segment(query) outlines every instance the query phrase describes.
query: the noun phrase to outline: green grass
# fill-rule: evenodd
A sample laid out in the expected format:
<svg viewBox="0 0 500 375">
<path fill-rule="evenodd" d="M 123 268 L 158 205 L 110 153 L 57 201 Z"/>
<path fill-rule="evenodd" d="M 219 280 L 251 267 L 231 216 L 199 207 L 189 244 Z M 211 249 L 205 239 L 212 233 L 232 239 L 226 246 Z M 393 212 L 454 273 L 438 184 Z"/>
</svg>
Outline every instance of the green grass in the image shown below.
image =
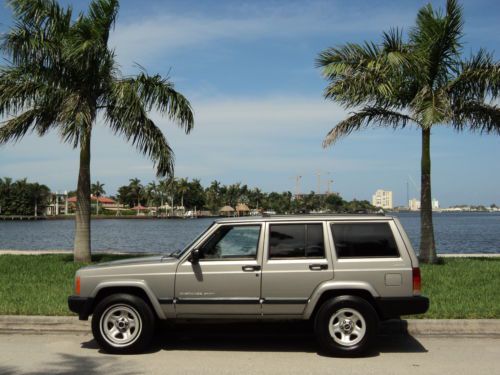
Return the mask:
<svg viewBox="0 0 500 375">
<path fill-rule="evenodd" d="M 54 255 L 0 255 L 0 315 L 72 315 L 67 306 L 67 297 L 73 293 L 74 274 L 77 269 L 86 264 L 73 264 L 73 255 Z M 124 258 L 124 255 L 94 255 L 93 260 L 100 262 Z"/>
<path fill-rule="evenodd" d="M 423 294 L 429 297 L 431 302 L 429 311 L 424 315 L 414 317 L 447 319 L 458 318 L 500 318 L 500 258 L 444 258 L 444 265 L 421 265 L 423 285 Z"/>
<path fill-rule="evenodd" d="M 422 265 L 423 294 L 431 298 L 431 308 L 425 315 L 413 317 L 430 318 L 500 318 L 500 259 L 488 258 L 446 258 L 443 265 Z M 73 263 L 71 255 L 0 255 L 0 315 L 72 315 L 67 308 L 67 296 L 73 294 L 73 280 L 75 271 L 83 265 Z M 106 261 L 128 257 L 122 255 L 94 255 L 94 261 Z"/>
</svg>

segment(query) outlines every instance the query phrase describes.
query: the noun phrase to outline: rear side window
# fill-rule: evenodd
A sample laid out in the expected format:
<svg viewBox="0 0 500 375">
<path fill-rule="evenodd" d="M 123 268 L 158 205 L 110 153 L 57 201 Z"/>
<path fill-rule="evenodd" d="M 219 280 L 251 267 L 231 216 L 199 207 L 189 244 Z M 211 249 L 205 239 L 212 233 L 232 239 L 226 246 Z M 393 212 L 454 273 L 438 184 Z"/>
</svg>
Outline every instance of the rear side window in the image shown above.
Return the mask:
<svg viewBox="0 0 500 375">
<path fill-rule="evenodd" d="M 269 259 L 276 258 L 324 258 L 324 243 L 323 228 L 322 224 L 272 224 L 270 227 L 269 254 Z"/>
<path fill-rule="evenodd" d="M 337 223 L 331 225 L 337 256 L 339 258 L 353 258 L 390 257 L 399 257 L 399 253 L 397 247 L 392 231 L 388 223 Z"/>
</svg>

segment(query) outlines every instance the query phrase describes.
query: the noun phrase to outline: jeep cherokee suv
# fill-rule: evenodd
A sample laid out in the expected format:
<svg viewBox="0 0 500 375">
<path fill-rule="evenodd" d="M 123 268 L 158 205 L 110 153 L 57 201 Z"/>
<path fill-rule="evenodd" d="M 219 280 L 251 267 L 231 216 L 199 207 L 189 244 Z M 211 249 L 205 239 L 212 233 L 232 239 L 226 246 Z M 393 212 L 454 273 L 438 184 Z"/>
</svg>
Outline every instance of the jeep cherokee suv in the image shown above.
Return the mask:
<svg viewBox="0 0 500 375">
<path fill-rule="evenodd" d="M 313 321 L 315 334 L 322 349 L 330 354 L 355 355 L 362 353 L 370 346 L 378 330 L 379 321 L 404 315 L 424 313 L 428 310 L 429 300 L 420 295 L 420 272 L 414 251 L 406 234 L 397 218 L 380 216 L 300 215 L 225 219 L 217 220 L 203 233 L 183 250 L 168 255 L 139 258 L 103 263 L 78 270 L 75 277 L 75 295 L 68 300 L 70 310 L 79 314 L 79 319 L 86 320 L 92 314 L 92 331 L 97 342 L 106 351 L 115 353 L 138 352 L 145 349 L 153 335 L 156 320 L 191 318 L 270 319 L 300 319 Z"/>
</svg>

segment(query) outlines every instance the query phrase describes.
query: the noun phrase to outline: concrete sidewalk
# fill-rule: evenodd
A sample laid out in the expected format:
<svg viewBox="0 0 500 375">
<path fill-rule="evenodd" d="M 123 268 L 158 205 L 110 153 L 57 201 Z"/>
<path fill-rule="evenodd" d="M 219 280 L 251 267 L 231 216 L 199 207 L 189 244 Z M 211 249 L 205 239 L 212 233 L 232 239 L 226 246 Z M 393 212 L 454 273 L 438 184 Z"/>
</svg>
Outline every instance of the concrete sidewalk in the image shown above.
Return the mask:
<svg viewBox="0 0 500 375">
<path fill-rule="evenodd" d="M 383 333 L 394 334 L 407 334 L 421 336 L 473 336 L 500 337 L 500 319 L 410 319 L 408 320 L 393 320 L 383 323 L 381 329 Z M 69 316 L 24 316 L 4 315 L 0 317 L 0 334 L 88 334 L 90 331 L 90 321 L 80 321 L 77 317 Z M 234 324 L 239 323 L 226 323 L 220 322 L 221 325 Z M 187 324 L 182 322 L 178 324 L 182 328 L 182 324 Z"/>
</svg>

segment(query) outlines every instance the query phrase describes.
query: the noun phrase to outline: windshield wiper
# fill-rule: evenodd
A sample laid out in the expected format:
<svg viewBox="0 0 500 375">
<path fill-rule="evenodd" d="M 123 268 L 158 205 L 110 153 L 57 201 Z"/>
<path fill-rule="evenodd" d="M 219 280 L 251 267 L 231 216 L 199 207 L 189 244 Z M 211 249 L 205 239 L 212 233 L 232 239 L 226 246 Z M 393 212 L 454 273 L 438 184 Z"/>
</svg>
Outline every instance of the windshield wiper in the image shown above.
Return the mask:
<svg viewBox="0 0 500 375">
<path fill-rule="evenodd" d="M 179 249 L 177 250 L 176 250 L 173 252 L 166 255 L 168 257 L 173 257 L 178 258 L 181 252 L 181 250 Z"/>
</svg>

